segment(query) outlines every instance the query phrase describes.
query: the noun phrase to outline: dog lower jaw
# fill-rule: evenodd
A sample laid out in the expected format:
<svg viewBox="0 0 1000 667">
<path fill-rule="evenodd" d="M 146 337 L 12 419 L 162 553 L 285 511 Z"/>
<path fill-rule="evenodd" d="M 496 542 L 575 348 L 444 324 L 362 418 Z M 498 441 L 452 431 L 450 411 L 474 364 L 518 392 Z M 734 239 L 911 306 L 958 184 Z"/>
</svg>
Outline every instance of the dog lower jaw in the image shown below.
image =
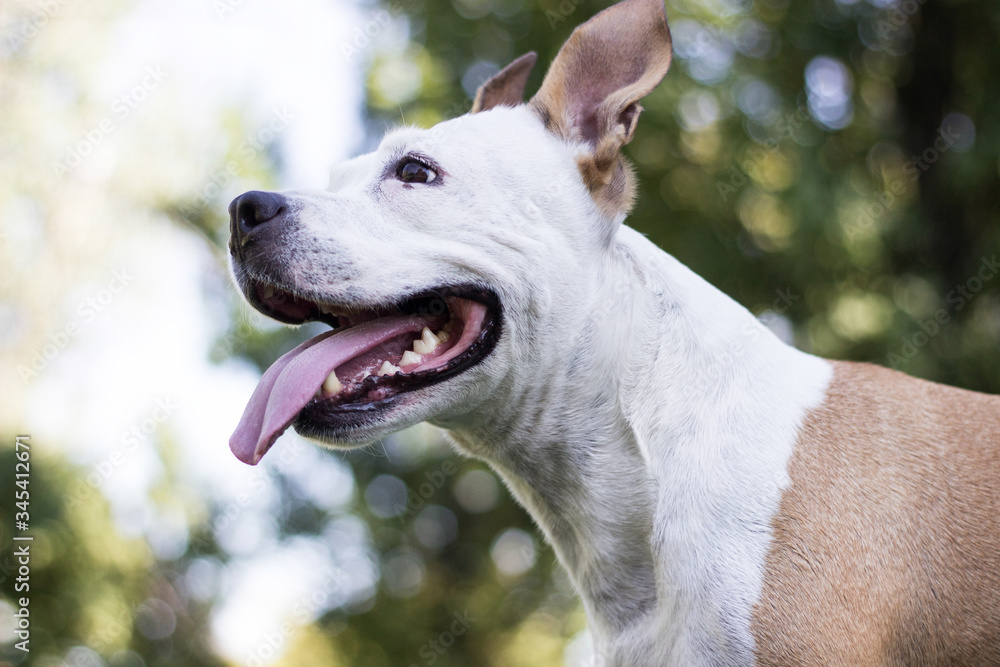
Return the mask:
<svg viewBox="0 0 1000 667">
<path fill-rule="evenodd" d="M 421 422 L 419 418 L 410 420 L 399 414 L 397 419 L 396 411 L 403 407 L 404 397 L 398 394 L 385 400 L 376 408 L 371 408 L 371 414 L 365 414 L 365 410 L 358 410 L 354 417 L 346 418 L 341 414 L 332 418 L 329 412 L 330 406 L 317 402 L 310 403 L 298 414 L 292 425 L 294 429 L 300 436 L 308 438 L 327 449 L 348 450 L 370 445 L 384 437 Z"/>
<path fill-rule="evenodd" d="M 362 406 L 352 409 L 317 401 L 308 405 L 300 412 L 292 426 L 299 435 L 312 440 L 321 447 L 333 450 L 348 450 L 368 446 L 393 434 L 425 422 L 447 431 L 469 422 L 482 401 L 469 400 L 471 396 L 482 395 L 486 392 L 476 368 L 469 373 L 477 373 L 477 377 L 471 378 L 464 374 L 450 382 L 392 396 L 375 406 Z"/>
</svg>

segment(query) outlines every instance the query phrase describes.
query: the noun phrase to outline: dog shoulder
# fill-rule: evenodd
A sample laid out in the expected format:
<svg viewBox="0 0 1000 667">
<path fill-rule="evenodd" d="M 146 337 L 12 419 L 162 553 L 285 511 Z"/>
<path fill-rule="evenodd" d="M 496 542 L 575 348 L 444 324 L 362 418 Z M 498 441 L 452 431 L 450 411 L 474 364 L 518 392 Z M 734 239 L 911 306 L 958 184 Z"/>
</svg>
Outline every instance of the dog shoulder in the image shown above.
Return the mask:
<svg viewBox="0 0 1000 667">
<path fill-rule="evenodd" d="M 1000 664 L 1000 398 L 932 383 L 869 364 L 838 362 L 823 404 L 808 415 L 789 465 L 790 486 L 785 490 L 773 524 L 774 540 L 767 558 L 763 593 L 755 610 L 755 633 L 762 664 Z"/>
</svg>

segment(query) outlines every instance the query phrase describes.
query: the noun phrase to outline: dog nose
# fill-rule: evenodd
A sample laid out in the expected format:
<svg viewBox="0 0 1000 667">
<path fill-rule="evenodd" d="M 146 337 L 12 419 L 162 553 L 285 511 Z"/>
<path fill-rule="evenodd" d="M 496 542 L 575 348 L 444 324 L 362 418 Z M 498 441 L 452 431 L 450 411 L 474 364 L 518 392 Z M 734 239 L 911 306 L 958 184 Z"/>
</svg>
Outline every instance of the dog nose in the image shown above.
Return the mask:
<svg viewBox="0 0 1000 667">
<path fill-rule="evenodd" d="M 280 216 L 287 208 L 287 201 L 281 194 L 259 191 L 249 191 L 235 198 L 229 206 L 232 234 L 241 241 L 256 228 Z"/>
</svg>

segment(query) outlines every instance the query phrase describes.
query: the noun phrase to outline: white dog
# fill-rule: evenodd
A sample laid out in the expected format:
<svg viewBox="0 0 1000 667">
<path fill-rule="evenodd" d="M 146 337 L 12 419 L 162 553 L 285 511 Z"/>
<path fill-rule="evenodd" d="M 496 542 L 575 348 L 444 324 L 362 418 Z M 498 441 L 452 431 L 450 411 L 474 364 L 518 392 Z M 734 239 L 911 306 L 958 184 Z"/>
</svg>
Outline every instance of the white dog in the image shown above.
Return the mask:
<svg viewBox="0 0 1000 667">
<path fill-rule="evenodd" d="M 662 0 L 625 0 L 579 26 L 557 56 L 537 94 L 524 105 L 523 87 L 536 57 L 521 57 L 482 86 L 471 113 L 428 130 L 404 129 L 388 134 L 376 151 L 338 166 L 328 192 L 245 193 L 231 204 L 233 271 L 250 303 L 283 322 L 323 321 L 335 327 L 283 356 L 265 373 L 230 444 L 239 459 L 254 465 L 288 426 L 331 447 L 358 447 L 426 419 L 447 429 L 460 449 L 493 465 L 545 533 L 583 598 L 601 664 L 629 666 L 766 665 L 1000 665 L 1000 399 L 916 380 L 875 366 L 821 360 L 782 344 L 747 311 L 622 223 L 633 199 L 632 173 L 619 151 L 633 136 L 643 97 L 666 75 L 672 50 Z"/>
</svg>

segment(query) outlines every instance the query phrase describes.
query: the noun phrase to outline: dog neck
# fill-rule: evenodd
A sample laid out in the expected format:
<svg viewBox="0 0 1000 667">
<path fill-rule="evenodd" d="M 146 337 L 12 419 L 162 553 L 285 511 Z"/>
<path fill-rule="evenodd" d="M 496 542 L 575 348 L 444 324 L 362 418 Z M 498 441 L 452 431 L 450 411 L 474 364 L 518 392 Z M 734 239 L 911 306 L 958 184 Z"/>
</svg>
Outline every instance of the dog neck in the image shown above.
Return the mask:
<svg viewBox="0 0 1000 667">
<path fill-rule="evenodd" d="M 760 591 L 765 556 L 770 540 L 770 520 L 788 481 L 786 467 L 805 413 L 820 403 L 831 373 L 829 363 L 786 346 L 738 304 L 625 226 L 608 263 L 594 272 L 579 294 L 591 294 L 588 306 L 570 330 L 556 330 L 533 346 L 548 353 L 529 362 L 530 378 L 504 382 L 472 423 L 448 425 L 460 448 L 491 463 L 540 526 L 582 595 L 601 664 L 738 664 L 752 661 L 751 608 Z"/>
</svg>

